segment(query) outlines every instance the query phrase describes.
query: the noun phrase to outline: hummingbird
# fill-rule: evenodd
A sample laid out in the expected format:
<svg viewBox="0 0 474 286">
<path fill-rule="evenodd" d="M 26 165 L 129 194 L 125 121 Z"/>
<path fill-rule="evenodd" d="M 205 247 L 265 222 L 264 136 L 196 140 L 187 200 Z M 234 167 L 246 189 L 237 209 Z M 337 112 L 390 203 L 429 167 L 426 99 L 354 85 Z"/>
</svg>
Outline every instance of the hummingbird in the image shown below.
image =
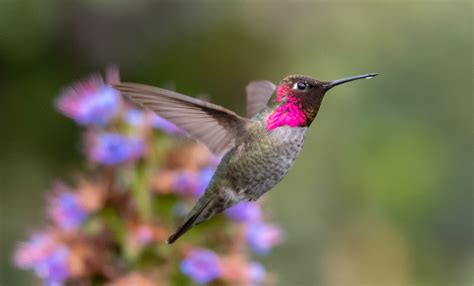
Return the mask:
<svg viewBox="0 0 474 286">
<path fill-rule="evenodd" d="M 188 230 L 241 201 L 255 201 L 272 188 L 286 176 L 302 149 L 308 129 L 316 117 L 325 94 L 336 86 L 356 80 L 373 78 L 378 73 L 369 73 L 331 81 L 319 80 L 308 76 L 298 75 L 286 76 L 276 87 L 271 81 L 253 81 L 246 86 L 247 102 L 247 115 L 243 117 L 223 107 L 175 92 L 152 86 L 134 83 L 120 83 L 112 85 L 133 102 L 152 111 L 183 129 L 192 137 L 204 144 L 213 154 L 223 157 L 205 191 L 188 215 L 185 221 L 167 240 L 167 244 L 172 244 Z"/>
</svg>

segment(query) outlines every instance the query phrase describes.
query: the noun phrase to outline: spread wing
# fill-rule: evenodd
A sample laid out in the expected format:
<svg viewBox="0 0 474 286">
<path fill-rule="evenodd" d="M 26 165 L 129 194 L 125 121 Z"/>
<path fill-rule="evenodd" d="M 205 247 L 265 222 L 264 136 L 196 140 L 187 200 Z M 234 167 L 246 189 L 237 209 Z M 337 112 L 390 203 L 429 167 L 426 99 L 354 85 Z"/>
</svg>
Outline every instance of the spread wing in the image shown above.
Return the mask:
<svg viewBox="0 0 474 286">
<path fill-rule="evenodd" d="M 246 130 L 249 120 L 240 116 L 235 113 L 220 106 L 177 93 L 172 91 L 146 85 L 131 83 L 120 83 L 113 85 L 116 89 L 136 103 L 155 112 L 160 116 L 168 120 L 189 133 L 193 137 L 206 145 L 213 154 L 220 155 L 227 151 L 234 146 L 239 135 Z"/>
<path fill-rule="evenodd" d="M 265 108 L 276 87 L 274 84 L 269 81 L 253 81 L 248 84 L 246 88 L 247 98 L 247 118 L 251 118 Z"/>
</svg>

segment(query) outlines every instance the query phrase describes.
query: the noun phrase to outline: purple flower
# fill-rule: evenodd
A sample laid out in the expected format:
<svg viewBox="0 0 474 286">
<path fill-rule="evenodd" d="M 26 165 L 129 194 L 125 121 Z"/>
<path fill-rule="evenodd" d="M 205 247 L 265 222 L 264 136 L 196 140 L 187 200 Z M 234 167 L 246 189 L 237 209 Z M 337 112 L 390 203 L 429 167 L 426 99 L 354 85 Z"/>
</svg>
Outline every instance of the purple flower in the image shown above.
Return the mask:
<svg viewBox="0 0 474 286">
<path fill-rule="evenodd" d="M 280 229 L 276 226 L 270 224 L 260 223 L 252 223 L 247 227 L 246 238 L 247 242 L 252 249 L 258 254 L 262 255 L 266 254 L 275 246 L 281 243 L 282 237 L 282 233 Z"/>
<path fill-rule="evenodd" d="M 45 280 L 45 285 L 62 285 L 69 276 L 70 275 L 69 260 L 69 249 L 63 245 L 57 245 L 55 240 L 51 233 L 39 233 L 34 235 L 33 235 L 29 241 L 21 244 L 15 252 L 14 261 L 17 266 L 24 269 L 30 268 L 35 270 L 36 275 Z"/>
<path fill-rule="evenodd" d="M 198 197 L 202 195 L 207 187 L 215 171 L 214 169 L 210 168 L 206 168 L 197 173 L 187 172 L 183 172 L 179 173 L 176 179 L 175 183 L 175 187 L 176 192 L 180 194 L 189 195 L 194 197 Z"/>
<path fill-rule="evenodd" d="M 80 82 L 63 92 L 56 102 L 57 107 L 61 113 L 74 120 L 81 125 L 96 125 L 103 126 L 108 123 L 110 119 L 116 115 L 119 111 L 121 106 L 121 97 L 119 93 L 109 85 L 108 86 L 100 76 L 96 75 L 91 77 L 87 81 Z M 109 83 L 118 81 L 118 72 L 115 69 L 107 74 Z"/>
<path fill-rule="evenodd" d="M 55 243 L 54 239 L 51 234 L 45 232 L 43 233 L 37 233 L 32 236 L 28 242 L 24 242 L 19 245 L 15 252 L 14 257 L 14 263 L 19 267 L 25 269 L 34 267 L 34 265 L 45 259 L 49 254 L 53 247 L 54 248 Z"/>
<path fill-rule="evenodd" d="M 145 111 L 135 108 L 129 108 L 126 112 L 124 117 L 126 122 L 130 125 L 136 127 L 142 126 L 148 124 L 149 124 L 154 128 L 159 129 L 169 134 L 176 135 L 184 135 L 185 132 L 169 121 L 159 116 L 154 113 L 149 111 Z"/>
<path fill-rule="evenodd" d="M 49 215 L 56 225 L 63 229 L 67 230 L 71 230 L 76 228 L 87 218 L 88 214 L 86 210 L 83 206 L 78 195 L 70 191 L 64 191 L 68 189 L 65 185 L 61 184 L 57 184 L 54 189 L 60 189 L 60 191 L 50 199 L 50 203 L 48 211 Z"/>
<path fill-rule="evenodd" d="M 209 250 L 201 249 L 194 249 L 186 259 L 181 262 L 181 269 L 182 273 L 191 278 L 199 284 L 205 284 L 219 277 L 220 273 L 219 259 L 217 255 L 213 252 Z"/>
<path fill-rule="evenodd" d="M 62 246 L 57 248 L 35 266 L 34 269 L 37 276 L 45 280 L 45 285 L 62 285 L 69 276 L 70 275 L 69 262 L 69 251 L 66 247 Z"/>
<path fill-rule="evenodd" d="M 256 285 L 261 285 L 264 280 L 266 275 L 266 271 L 263 265 L 257 262 L 251 262 L 249 266 L 248 273 L 249 284 L 253 286 Z"/>
<path fill-rule="evenodd" d="M 174 183 L 174 188 L 177 193 L 184 195 L 191 195 L 194 193 L 195 185 L 195 180 L 196 176 L 192 172 L 184 171 L 177 174 L 176 179 Z"/>
<path fill-rule="evenodd" d="M 136 159 L 145 153 L 145 142 L 141 139 L 128 137 L 115 133 L 102 133 L 97 135 L 96 135 L 90 140 L 87 152 L 88 157 L 93 161 L 101 163 L 105 165 L 112 165 Z"/>
<path fill-rule="evenodd" d="M 261 208 L 259 204 L 255 202 L 241 202 L 226 210 L 225 214 L 230 218 L 240 222 L 259 222 L 262 218 L 262 212 Z"/>
<path fill-rule="evenodd" d="M 124 118 L 126 122 L 130 125 L 134 127 L 138 127 L 146 123 L 146 114 L 142 110 L 134 108 L 131 108 L 127 109 L 124 115 Z"/>
</svg>

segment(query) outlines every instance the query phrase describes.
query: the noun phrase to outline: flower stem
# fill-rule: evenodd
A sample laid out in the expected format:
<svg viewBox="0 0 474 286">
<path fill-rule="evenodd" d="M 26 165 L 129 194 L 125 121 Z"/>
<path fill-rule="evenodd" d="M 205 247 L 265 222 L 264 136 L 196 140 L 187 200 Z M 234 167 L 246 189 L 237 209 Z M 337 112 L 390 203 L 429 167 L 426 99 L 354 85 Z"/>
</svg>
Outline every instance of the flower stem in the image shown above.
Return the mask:
<svg viewBox="0 0 474 286">
<path fill-rule="evenodd" d="M 138 208 L 138 212 L 141 219 L 145 222 L 151 221 L 152 215 L 152 201 L 151 194 L 149 190 L 149 184 L 151 177 L 152 169 L 144 162 L 139 164 L 138 164 L 135 170 L 135 178 L 134 183 L 132 187 L 134 197 Z"/>
</svg>

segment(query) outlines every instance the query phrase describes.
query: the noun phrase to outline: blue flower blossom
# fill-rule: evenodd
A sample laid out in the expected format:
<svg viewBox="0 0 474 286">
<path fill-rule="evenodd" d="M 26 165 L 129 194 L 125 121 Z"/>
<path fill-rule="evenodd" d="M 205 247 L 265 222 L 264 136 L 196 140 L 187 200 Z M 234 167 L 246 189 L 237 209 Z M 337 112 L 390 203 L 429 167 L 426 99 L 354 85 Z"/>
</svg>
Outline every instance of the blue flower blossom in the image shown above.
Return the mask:
<svg viewBox="0 0 474 286">
<path fill-rule="evenodd" d="M 88 213 L 81 203 L 79 196 L 75 193 L 67 191 L 61 191 L 51 198 L 49 207 L 48 212 L 51 218 L 55 223 L 56 225 L 65 230 L 69 230 L 77 228 L 88 216 Z M 64 189 L 68 187 L 60 185 L 55 188 L 60 188 Z"/>
<path fill-rule="evenodd" d="M 200 172 L 196 173 L 185 171 L 178 174 L 176 179 L 174 188 L 177 193 L 185 195 L 189 195 L 194 197 L 198 197 L 202 195 L 207 187 L 211 179 L 214 174 L 215 170 L 211 168 L 203 168 Z"/>
<path fill-rule="evenodd" d="M 130 125 L 134 127 L 138 127 L 146 123 L 146 114 L 142 110 L 135 108 L 129 108 L 125 111 L 124 116 L 124 118 L 126 122 Z"/>
<path fill-rule="evenodd" d="M 246 238 L 247 242 L 252 249 L 258 254 L 263 255 L 267 254 L 273 247 L 281 243 L 282 238 L 282 234 L 281 229 L 271 224 L 259 223 L 251 223 L 247 228 Z"/>
<path fill-rule="evenodd" d="M 193 250 L 187 258 L 181 262 L 181 269 L 182 273 L 189 277 L 199 284 L 205 284 L 219 277 L 220 273 L 219 257 L 213 252 L 209 250 L 201 249 L 197 249 Z"/>
<path fill-rule="evenodd" d="M 266 271 L 263 265 L 257 262 L 251 262 L 249 266 L 248 272 L 249 282 L 250 285 L 253 286 L 261 285 L 264 281 L 266 276 Z"/>
<path fill-rule="evenodd" d="M 37 276 L 45 280 L 45 285 L 51 286 L 62 285 L 66 281 L 70 274 L 69 261 L 69 251 L 66 247 L 62 246 L 55 249 L 43 260 L 34 266 L 34 269 Z"/>
<path fill-rule="evenodd" d="M 87 80 L 79 83 L 66 90 L 57 100 L 56 105 L 60 112 L 66 116 L 74 120 L 81 125 L 93 125 L 104 126 L 120 111 L 121 105 L 121 97 L 119 92 L 104 82 L 100 76 L 94 76 Z"/>
<path fill-rule="evenodd" d="M 135 108 L 130 108 L 125 111 L 124 117 L 125 121 L 130 125 L 134 127 L 138 127 L 143 126 L 150 125 L 154 128 L 159 129 L 169 134 L 174 135 L 184 135 L 185 132 L 169 121 L 159 116 L 154 113 L 149 111 L 145 111 Z"/>
<path fill-rule="evenodd" d="M 93 161 L 107 165 L 113 165 L 124 162 L 134 160 L 138 158 L 145 153 L 145 144 L 143 140 L 138 138 L 127 137 L 116 133 L 102 133 L 95 136 L 91 141 L 87 151 L 88 157 Z"/>
<path fill-rule="evenodd" d="M 261 208 L 259 204 L 255 202 L 241 202 L 226 210 L 225 213 L 228 217 L 235 220 L 239 222 L 254 222 L 262 220 L 262 212 Z"/>
</svg>

